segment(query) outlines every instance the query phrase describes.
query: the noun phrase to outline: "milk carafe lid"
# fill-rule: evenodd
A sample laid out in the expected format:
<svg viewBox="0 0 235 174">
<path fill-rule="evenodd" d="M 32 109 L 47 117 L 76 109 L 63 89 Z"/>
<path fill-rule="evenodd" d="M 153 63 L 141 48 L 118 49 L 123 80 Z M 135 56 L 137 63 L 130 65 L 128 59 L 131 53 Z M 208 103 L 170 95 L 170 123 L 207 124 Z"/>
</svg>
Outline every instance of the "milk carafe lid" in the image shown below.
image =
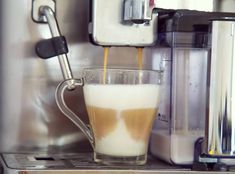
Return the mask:
<svg viewBox="0 0 235 174">
<path fill-rule="evenodd" d="M 161 46 L 178 47 L 204 48 L 208 47 L 209 40 L 208 37 L 209 28 L 210 24 L 213 19 L 223 19 L 226 17 L 235 17 L 234 13 L 209 12 L 196 11 L 188 10 L 161 10 L 157 13 L 159 14 L 158 24 L 158 39 L 157 44 Z"/>
</svg>

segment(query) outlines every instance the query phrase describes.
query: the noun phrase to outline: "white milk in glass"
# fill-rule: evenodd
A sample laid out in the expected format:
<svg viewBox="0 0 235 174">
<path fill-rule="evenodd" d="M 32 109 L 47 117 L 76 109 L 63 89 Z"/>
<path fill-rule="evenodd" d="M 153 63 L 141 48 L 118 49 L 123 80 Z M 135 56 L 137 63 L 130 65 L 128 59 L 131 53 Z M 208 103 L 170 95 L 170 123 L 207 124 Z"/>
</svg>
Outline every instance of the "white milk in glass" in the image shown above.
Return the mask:
<svg viewBox="0 0 235 174">
<path fill-rule="evenodd" d="M 149 136 L 152 126 L 152 124 L 157 112 L 159 103 L 159 86 L 150 84 L 128 85 L 122 85 L 90 84 L 86 84 L 84 87 L 84 96 L 90 121 L 95 140 L 95 152 L 102 154 L 116 156 L 137 156 L 146 154 Z"/>
</svg>

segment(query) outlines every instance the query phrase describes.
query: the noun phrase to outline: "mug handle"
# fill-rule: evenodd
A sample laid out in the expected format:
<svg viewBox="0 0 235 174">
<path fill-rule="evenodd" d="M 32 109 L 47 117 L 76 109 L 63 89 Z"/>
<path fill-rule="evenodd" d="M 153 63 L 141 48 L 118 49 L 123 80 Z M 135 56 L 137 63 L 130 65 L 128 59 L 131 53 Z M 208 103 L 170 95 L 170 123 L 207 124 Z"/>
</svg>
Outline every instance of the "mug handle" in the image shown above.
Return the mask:
<svg viewBox="0 0 235 174">
<path fill-rule="evenodd" d="M 55 98 L 57 105 L 62 113 L 76 125 L 85 135 L 93 148 L 94 150 L 94 140 L 92 132 L 84 122 L 68 107 L 65 102 L 64 97 L 64 92 L 67 90 L 71 90 L 75 89 L 76 86 L 83 86 L 83 79 L 71 79 L 63 81 L 57 86 L 55 93 Z M 75 86 L 71 88 L 70 84 L 74 84 Z"/>
</svg>

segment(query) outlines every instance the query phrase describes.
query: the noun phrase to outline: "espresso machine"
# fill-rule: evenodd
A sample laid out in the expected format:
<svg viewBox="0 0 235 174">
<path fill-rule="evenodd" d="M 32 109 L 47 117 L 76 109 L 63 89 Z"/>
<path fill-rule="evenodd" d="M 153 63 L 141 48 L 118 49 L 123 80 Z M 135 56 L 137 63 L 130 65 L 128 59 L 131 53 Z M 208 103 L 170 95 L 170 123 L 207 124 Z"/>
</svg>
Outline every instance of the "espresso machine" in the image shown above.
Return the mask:
<svg viewBox="0 0 235 174">
<path fill-rule="evenodd" d="M 1 161 L 4 173 L 47 172 L 80 172 L 85 170 L 91 172 L 115 172 L 119 170 L 125 172 L 151 172 L 155 173 L 176 172 L 189 173 L 191 168 L 179 166 L 192 164 L 194 159 L 194 143 L 206 134 L 210 137 L 209 131 L 214 123 L 210 123 L 208 129 L 204 126 L 207 114 L 208 92 L 208 71 L 214 66 L 208 66 L 211 62 L 210 57 L 227 53 L 227 51 L 216 52 L 217 47 L 210 46 L 212 37 L 208 34 L 210 14 L 206 19 L 200 17 L 202 13 L 197 11 L 218 11 L 233 12 L 226 9 L 234 2 L 206 0 L 196 2 L 191 1 L 141 0 L 95 0 L 91 1 L 83 0 L 25 0 L 21 1 L 3 0 L 1 4 L 1 71 L 1 93 L 0 140 Z M 63 78 L 68 80 L 72 76 L 78 78 L 82 77 L 82 69 L 89 67 L 102 66 L 103 62 L 103 50 L 102 46 L 111 47 L 109 62 L 109 67 L 120 67 L 137 68 L 137 63 L 136 59 L 137 55 L 136 47 L 145 47 L 144 52 L 143 68 L 163 71 L 163 78 L 164 82 L 160 110 L 153 127 L 149 153 L 153 155 L 148 165 L 140 167 L 126 166 L 100 166 L 93 163 L 90 154 L 91 148 L 83 133 L 59 111 L 54 98 L 54 93 L 57 85 Z M 88 123 L 82 89 L 77 89 L 73 91 L 68 91 L 66 95 L 70 102 L 70 106 Z M 223 156 L 224 150 L 221 154 L 205 150 L 207 142 L 203 141 L 200 145 L 197 162 L 209 161 L 214 158 L 205 159 L 201 154 Z M 195 14 L 200 24 L 196 22 L 189 26 L 185 25 L 195 19 Z M 170 30 L 175 23 L 173 19 L 178 20 L 177 30 Z M 155 159 L 158 158 L 177 165 L 168 165 Z M 59 61 L 55 58 L 43 60 L 39 56 L 46 58 L 58 55 Z M 52 37 L 59 37 L 59 41 L 50 41 Z M 219 144 L 219 139 L 208 138 Z M 48 12 L 43 11 L 41 7 L 48 7 Z M 181 14 L 183 16 L 182 21 L 187 21 L 181 26 Z M 222 16 L 216 14 L 213 18 L 217 19 Z M 232 152 L 225 161 L 233 157 Z M 197 10 L 194 14 L 187 10 Z M 230 136 L 232 145 L 234 136 Z M 216 63 L 212 65 L 219 65 L 223 62 Z M 225 37 L 223 44 L 227 44 Z M 220 75 L 216 67 L 215 72 Z M 70 65 L 66 64 L 69 59 Z M 222 66 L 226 69 L 227 64 Z M 218 122 L 222 121 L 219 116 Z M 182 150 L 181 145 L 185 145 Z"/>
</svg>

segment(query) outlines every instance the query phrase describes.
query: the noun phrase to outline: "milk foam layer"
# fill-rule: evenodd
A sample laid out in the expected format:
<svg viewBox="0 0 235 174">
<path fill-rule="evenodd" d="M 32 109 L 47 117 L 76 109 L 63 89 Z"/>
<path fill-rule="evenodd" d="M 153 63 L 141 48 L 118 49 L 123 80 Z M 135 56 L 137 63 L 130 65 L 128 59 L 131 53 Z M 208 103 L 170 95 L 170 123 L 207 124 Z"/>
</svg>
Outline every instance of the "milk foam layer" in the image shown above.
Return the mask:
<svg viewBox="0 0 235 174">
<path fill-rule="evenodd" d="M 139 85 L 106 85 L 100 84 L 96 85 L 92 84 L 89 84 L 84 86 L 84 94 L 86 105 L 94 106 L 103 108 L 107 108 L 121 110 L 129 109 L 142 108 L 156 108 L 157 105 L 158 107 L 159 101 L 159 90 L 160 86 L 158 85 L 147 84 Z"/>
<path fill-rule="evenodd" d="M 136 109 L 142 109 L 147 108 L 157 109 L 159 102 L 159 86 L 157 85 L 120 85 L 106 85 L 100 84 L 96 85 L 90 84 L 84 86 L 84 95 L 85 101 L 87 106 L 94 106 L 100 108 L 104 108 L 115 109 L 117 112 L 117 124 L 116 128 L 109 133 L 105 136 L 100 138 L 95 139 L 95 151 L 99 153 L 108 155 L 117 156 L 137 156 L 146 154 L 148 142 L 144 140 L 137 140 L 133 138 L 127 128 L 121 115 L 121 112 L 125 110 Z M 144 117 L 148 115 L 143 115 Z"/>
</svg>

